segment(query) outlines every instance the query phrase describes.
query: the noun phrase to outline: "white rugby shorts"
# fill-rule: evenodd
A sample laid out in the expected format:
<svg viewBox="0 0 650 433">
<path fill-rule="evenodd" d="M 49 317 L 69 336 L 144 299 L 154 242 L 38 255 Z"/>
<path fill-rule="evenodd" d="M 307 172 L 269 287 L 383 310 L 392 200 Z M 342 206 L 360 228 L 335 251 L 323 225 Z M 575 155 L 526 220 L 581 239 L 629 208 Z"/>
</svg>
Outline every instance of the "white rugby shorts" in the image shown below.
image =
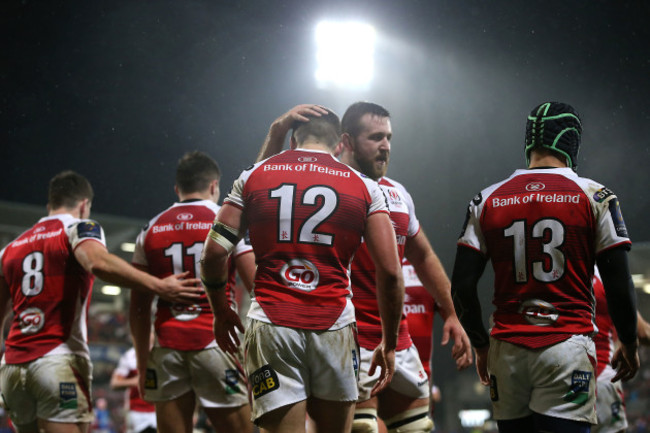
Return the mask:
<svg viewBox="0 0 650 433">
<path fill-rule="evenodd" d="M 157 427 L 156 412 L 151 412 L 129 411 L 127 415 L 127 433 L 138 433 L 149 427 L 150 427 L 155 429 Z"/>
<path fill-rule="evenodd" d="M 160 347 L 153 347 L 147 364 L 144 399 L 152 402 L 174 400 L 190 391 L 194 392 L 201 406 L 211 408 L 239 407 L 248 403 L 247 386 L 242 364 L 241 352 L 236 356 L 223 352 L 217 346 L 196 351 L 182 351 Z"/>
<path fill-rule="evenodd" d="M 259 417 L 280 407 L 305 400 L 311 396 L 328 401 L 356 401 L 358 397 L 357 380 L 359 357 L 356 335 L 356 324 L 351 324 L 334 331 L 314 331 L 278 326 L 253 319 L 247 328 L 245 336 L 246 358 L 246 368 L 252 399 L 252 420 L 256 421 Z"/>
<path fill-rule="evenodd" d="M 86 357 L 70 354 L 61 354 L 42 357 L 24 364 L 4 364 L 0 366 L 0 387 L 6 408 L 13 423 L 20 429 L 35 429 L 37 418 L 52 422 L 69 423 L 91 423 L 94 418 L 91 399 L 92 365 Z"/>
<path fill-rule="evenodd" d="M 413 343 L 409 348 L 396 352 L 395 365 L 395 373 L 388 387 L 397 392 L 414 399 L 429 398 L 430 394 L 430 390 L 428 377 L 423 367 L 416 347 Z M 381 369 L 377 368 L 373 376 L 369 376 L 368 373 L 372 360 L 373 351 L 361 347 L 361 362 L 359 376 L 359 401 L 362 402 L 370 399 L 372 389 L 379 379 Z"/>
<path fill-rule="evenodd" d="M 596 423 L 596 387 L 595 368 L 596 358 L 595 345 L 590 337 L 582 335 L 574 335 L 567 340 L 548 347 L 534 350 L 491 338 L 488 359 L 488 371 L 490 375 L 490 389 L 494 420 L 505 420 L 522 418 L 530 415 L 534 412 L 543 415 L 582 422 Z"/>
<path fill-rule="evenodd" d="M 597 378 L 597 400 L 596 407 L 598 420 L 598 424 L 592 426 L 591 433 L 614 433 L 627 430 L 628 425 L 625 410 L 623 388 L 620 380 L 612 384 L 611 380 L 615 375 L 615 370 L 609 365 L 606 367 Z"/>
</svg>

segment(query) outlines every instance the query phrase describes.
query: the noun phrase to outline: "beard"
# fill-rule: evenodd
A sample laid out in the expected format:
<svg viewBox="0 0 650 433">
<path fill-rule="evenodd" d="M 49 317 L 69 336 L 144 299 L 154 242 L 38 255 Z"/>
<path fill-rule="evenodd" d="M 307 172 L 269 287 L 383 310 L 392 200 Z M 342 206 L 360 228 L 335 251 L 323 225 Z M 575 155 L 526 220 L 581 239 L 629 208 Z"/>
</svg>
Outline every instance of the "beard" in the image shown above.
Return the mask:
<svg viewBox="0 0 650 433">
<path fill-rule="evenodd" d="M 355 153 L 355 161 L 359 168 L 362 173 L 374 180 L 378 180 L 386 174 L 389 160 L 388 155 L 385 159 L 378 160 L 376 157 L 372 158 L 361 158 Z"/>
</svg>

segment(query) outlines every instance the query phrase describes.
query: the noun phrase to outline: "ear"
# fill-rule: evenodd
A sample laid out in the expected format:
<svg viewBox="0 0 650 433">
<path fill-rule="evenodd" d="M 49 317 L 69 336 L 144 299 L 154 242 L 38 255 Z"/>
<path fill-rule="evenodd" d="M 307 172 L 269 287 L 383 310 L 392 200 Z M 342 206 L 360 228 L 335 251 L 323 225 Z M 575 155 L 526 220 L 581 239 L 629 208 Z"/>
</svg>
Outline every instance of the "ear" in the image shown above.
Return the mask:
<svg viewBox="0 0 650 433">
<path fill-rule="evenodd" d="M 179 189 L 177 185 L 174 185 L 174 191 L 177 196 L 179 196 Z"/>
<path fill-rule="evenodd" d="M 210 194 L 212 198 L 213 196 L 213 200 L 216 204 L 218 202 L 220 195 L 220 191 L 219 180 L 215 179 L 210 184 Z"/>
<path fill-rule="evenodd" d="M 78 206 L 79 214 L 79 218 L 84 219 L 89 218 L 90 214 L 90 210 L 91 204 L 90 200 L 88 198 L 84 198 L 79 204 Z"/>
<path fill-rule="evenodd" d="M 349 133 L 343 133 L 341 136 L 340 142 L 337 146 L 336 150 L 340 153 L 346 152 L 352 152 L 354 151 L 353 140 Z"/>
<path fill-rule="evenodd" d="M 219 180 L 215 179 L 210 184 L 210 191 L 211 195 L 214 195 L 219 189 Z"/>
</svg>

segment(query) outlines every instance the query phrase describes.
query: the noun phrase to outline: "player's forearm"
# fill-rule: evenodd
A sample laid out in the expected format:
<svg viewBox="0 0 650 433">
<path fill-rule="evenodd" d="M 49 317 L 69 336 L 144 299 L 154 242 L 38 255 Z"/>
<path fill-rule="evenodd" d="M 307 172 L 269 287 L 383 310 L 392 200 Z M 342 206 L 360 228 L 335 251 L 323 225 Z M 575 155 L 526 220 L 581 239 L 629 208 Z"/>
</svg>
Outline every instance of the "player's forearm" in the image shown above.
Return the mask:
<svg viewBox="0 0 650 433">
<path fill-rule="evenodd" d="M 451 294 L 451 283 L 440 261 L 436 254 L 432 253 L 417 263 L 411 262 L 415 270 L 418 277 L 427 291 L 435 300 L 438 305 L 438 309 L 443 319 L 446 320 L 450 317 L 455 317 L 456 315 Z"/>
<path fill-rule="evenodd" d="M 80 260 L 85 269 L 104 281 L 109 283 L 142 291 L 158 294 L 160 291 L 161 280 L 145 272 L 136 269 L 124 260 L 117 256 L 108 252 L 103 246 L 94 245 L 93 241 L 88 241 L 83 243 L 75 249 L 75 254 Z"/>
<path fill-rule="evenodd" d="M 451 295 L 451 283 L 438 256 L 434 251 L 425 233 L 421 230 L 417 235 L 407 240 L 405 248 L 405 256 L 413 266 L 418 277 L 427 291 L 435 300 L 438 305 L 440 313 L 444 320 L 456 315 Z"/>
<path fill-rule="evenodd" d="M 619 338 L 622 343 L 632 343 L 637 341 L 637 318 L 636 295 L 628 264 L 627 251 L 623 248 L 614 248 L 614 249 L 603 252 L 597 257 L 597 263 L 603 283 L 605 291 L 609 313 L 615 326 Z"/>
<path fill-rule="evenodd" d="M 258 162 L 268 158 L 282 151 L 287 133 L 289 132 L 291 125 L 287 125 L 287 121 L 282 118 L 278 118 L 272 123 L 264 142 L 256 160 Z"/>
<path fill-rule="evenodd" d="M 137 363 L 139 368 L 144 369 L 147 363 L 150 350 L 151 326 L 151 307 L 153 300 L 153 296 L 147 293 L 131 292 L 131 300 L 129 308 L 129 324 L 132 338 L 136 354 Z"/>
<path fill-rule="evenodd" d="M 376 277 L 377 279 L 377 300 L 382 326 L 382 330 L 385 346 L 388 350 L 392 350 L 396 348 L 400 322 L 402 317 L 404 293 L 404 287 L 401 273 L 389 273 L 378 270 Z"/>
<path fill-rule="evenodd" d="M 650 345 L 650 324 L 641 316 L 640 312 L 637 312 L 637 331 L 639 343 L 643 345 Z"/>
<path fill-rule="evenodd" d="M 128 378 L 118 374 L 114 374 L 111 378 L 110 385 L 111 388 L 116 390 L 129 388 L 138 386 L 138 376 L 128 377 Z"/>
<path fill-rule="evenodd" d="M 459 246 L 457 252 L 454 268 L 452 275 L 451 286 L 452 297 L 457 315 L 474 348 L 482 348 L 489 345 L 489 336 L 482 320 L 482 311 L 477 291 L 477 285 L 485 266 L 485 260 L 479 253 L 467 248 Z"/>
</svg>

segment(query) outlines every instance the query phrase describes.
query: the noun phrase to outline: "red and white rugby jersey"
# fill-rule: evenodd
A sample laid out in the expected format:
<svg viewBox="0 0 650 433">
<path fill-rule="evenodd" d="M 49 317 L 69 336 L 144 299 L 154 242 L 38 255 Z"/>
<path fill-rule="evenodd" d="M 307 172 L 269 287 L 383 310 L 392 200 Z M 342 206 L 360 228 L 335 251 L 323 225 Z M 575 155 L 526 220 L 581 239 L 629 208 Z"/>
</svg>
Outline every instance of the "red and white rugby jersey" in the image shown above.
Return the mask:
<svg viewBox="0 0 650 433">
<path fill-rule="evenodd" d="M 596 301 L 596 325 L 598 329 L 598 333 L 593 338 L 596 347 L 597 363 L 596 377 L 600 376 L 606 369 L 610 372 L 609 378 L 613 377 L 615 373 L 610 363 L 615 349 L 615 345 L 616 331 L 608 310 L 607 301 L 604 287 L 597 268 L 596 269 L 592 281 L 594 293 Z"/>
<path fill-rule="evenodd" d="M 130 348 L 119 359 L 115 372 L 121 376 L 127 378 L 131 378 L 138 375 L 136 354 L 134 348 Z M 127 393 L 128 398 L 127 401 L 129 411 L 144 412 L 155 412 L 155 405 L 144 400 L 140 394 L 137 386 L 133 386 L 128 388 Z"/>
<path fill-rule="evenodd" d="M 349 275 L 349 264 L 360 243 L 368 215 L 378 212 L 387 212 L 385 199 L 377 183 L 365 177 L 325 152 L 301 149 L 285 151 L 255 165 L 241 174 L 223 205 L 240 206 L 249 225 L 250 239 L 256 255 L 257 269 L 255 280 L 254 296 L 248 316 L 255 319 L 289 327 L 314 330 L 337 329 L 354 321 L 354 308 L 350 301 L 351 293 Z"/>
<path fill-rule="evenodd" d="M 91 240 L 99 242 L 105 246 L 105 237 L 100 224 L 90 220 L 81 220 L 68 214 L 59 214 L 43 218 L 35 225 L 5 247 L 0 254 L 1 267 L 0 273 L 10 288 L 14 316 L 6 343 L 5 361 L 9 364 L 17 364 L 31 361 L 45 355 L 72 353 L 89 358 L 87 342 L 87 313 L 94 276 L 86 271 L 76 260 L 73 251 L 80 243 Z"/>
<path fill-rule="evenodd" d="M 418 351 L 420 359 L 428 377 L 431 378 L 431 368 L 430 363 L 432 351 L 432 346 L 433 324 L 436 307 L 436 303 L 433 297 L 428 293 L 419 279 L 412 265 L 411 265 L 405 257 L 402 261 L 402 266 L 405 290 L 404 307 L 404 312 L 408 325 L 409 334 Z"/>
<path fill-rule="evenodd" d="M 190 270 L 190 277 L 200 276 L 200 260 L 204 243 L 220 206 L 209 200 L 190 200 L 175 204 L 152 219 L 143 229 L 138 236 L 132 262 L 147 268 L 150 274 L 163 278 Z M 157 345 L 177 350 L 199 350 L 216 345 L 213 333 L 213 316 L 207 297 L 204 293 L 196 304 L 190 305 L 179 303 L 171 303 L 162 299 L 158 300 L 156 313 L 155 328 Z M 241 254 L 252 249 L 241 241 L 233 254 Z M 235 276 L 230 274 L 226 292 L 228 298 L 232 300 L 231 287 Z"/>
<path fill-rule="evenodd" d="M 375 266 L 364 242 L 353 259 L 351 276 L 353 292 L 353 302 L 356 314 L 360 346 L 370 350 L 374 349 L 381 342 L 382 330 L 376 294 Z M 402 184 L 385 177 L 379 180 L 379 184 L 387 200 L 391 220 L 395 229 L 399 255 L 401 259 L 404 254 L 406 239 L 414 236 L 419 232 L 420 226 L 415 214 L 413 200 Z M 403 314 L 400 324 L 398 337 L 397 350 L 403 350 L 411 346 L 412 342 L 409 333 L 408 322 Z"/>
<path fill-rule="evenodd" d="M 594 304 L 591 283 L 597 254 L 609 248 L 630 243 L 617 199 L 613 192 L 592 180 L 579 177 L 569 168 L 518 170 L 509 178 L 483 190 L 469 205 L 467 219 L 458 243 L 476 249 L 491 259 L 495 274 L 495 289 L 493 302 L 496 307 L 491 335 L 496 338 L 530 348 L 545 347 L 566 339 L 575 334 L 591 334 L 596 330 L 593 322 Z"/>
</svg>

